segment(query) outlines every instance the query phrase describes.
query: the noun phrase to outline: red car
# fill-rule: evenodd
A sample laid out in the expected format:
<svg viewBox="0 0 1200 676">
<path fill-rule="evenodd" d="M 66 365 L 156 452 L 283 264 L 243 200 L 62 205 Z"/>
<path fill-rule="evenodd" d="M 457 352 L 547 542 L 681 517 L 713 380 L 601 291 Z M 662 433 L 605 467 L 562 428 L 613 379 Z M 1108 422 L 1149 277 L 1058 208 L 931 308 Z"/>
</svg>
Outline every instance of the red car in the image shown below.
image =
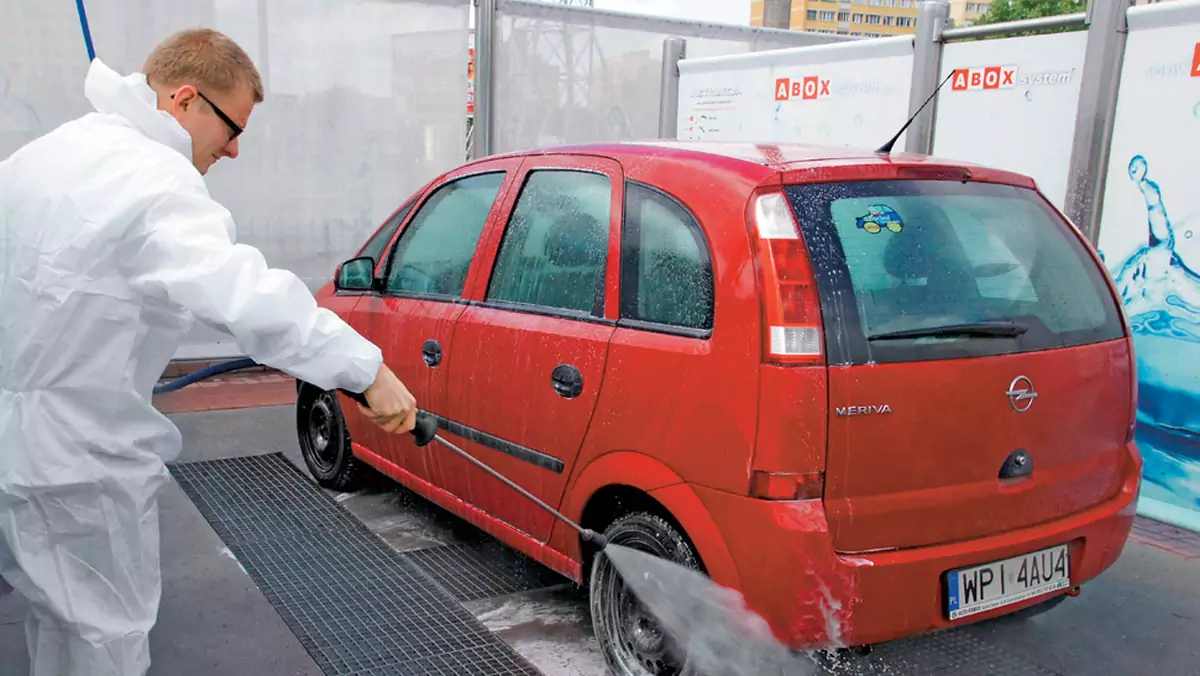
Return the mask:
<svg viewBox="0 0 1200 676">
<path fill-rule="evenodd" d="M 1134 442 L 1136 377 L 1130 332 L 1116 293 L 1094 249 L 1025 175 L 927 158 L 818 147 L 663 143 L 582 146 L 498 156 L 468 164 L 433 181 L 395 212 L 319 294 L 320 301 L 382 347 L 388 363 L 451 439 L 570 517 L 618 542 L 691 566 L 743 594 L 783 641 L 796 648 L 865 645 L 981 620 L 1072 595 L 1116 561 L 1132 526 L 1142 461 Z M 589 585 L 595 631 L 615 674 L 674 673 L 678 659 L 624 594 L 619 577 L 571 529 L 456 455 L 379 432 L 336 395 L 300 386 L 297 429 L 308 466 L 323 485 L 345 491 L 367 464 L 577 582 Z"/>
</svg>

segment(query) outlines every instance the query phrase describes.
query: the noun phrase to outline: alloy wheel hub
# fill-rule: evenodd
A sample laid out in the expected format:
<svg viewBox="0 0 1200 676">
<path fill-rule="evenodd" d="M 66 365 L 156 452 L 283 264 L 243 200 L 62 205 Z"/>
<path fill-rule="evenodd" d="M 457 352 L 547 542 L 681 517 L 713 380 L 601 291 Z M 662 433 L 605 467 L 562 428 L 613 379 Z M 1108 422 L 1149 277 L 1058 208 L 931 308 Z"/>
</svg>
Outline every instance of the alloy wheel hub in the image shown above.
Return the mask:
<svg viewBox="0 0 1200 676">
<path fill-rule="evenodd" d="M 323 458 L 331 446 L 332 430 L 332 413 L 324 401 L 316 401 L 310 411 L 309 422 L 310 438 L 314 451 Z"/>
</svg>

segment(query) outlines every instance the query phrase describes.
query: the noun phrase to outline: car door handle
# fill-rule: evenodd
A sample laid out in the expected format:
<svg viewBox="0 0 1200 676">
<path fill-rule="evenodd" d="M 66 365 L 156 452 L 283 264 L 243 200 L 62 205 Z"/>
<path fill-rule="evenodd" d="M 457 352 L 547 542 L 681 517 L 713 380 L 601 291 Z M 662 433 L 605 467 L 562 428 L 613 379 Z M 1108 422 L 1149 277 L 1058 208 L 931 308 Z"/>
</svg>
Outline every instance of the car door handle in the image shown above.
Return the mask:
<svg viewBox="0 0 1200 676">
<path fill-rule="evenodd" d="M 573 366 L 564 364 L 556 367 L 551 375 L 552 386 L 556 393 L 563 398 L 570 399 L 578 397 L 583 392 L 583 377 L 579 370 Z"/>
<path fill-rule="evenodd" d="M 443 352 L 440 343 L 434 339 L 429 339 L 423 344 L 422 351 L 422 357 L 427 366 L 431 367 L 435 367 L 439 365 L 443 358 Z"/>
</svg>

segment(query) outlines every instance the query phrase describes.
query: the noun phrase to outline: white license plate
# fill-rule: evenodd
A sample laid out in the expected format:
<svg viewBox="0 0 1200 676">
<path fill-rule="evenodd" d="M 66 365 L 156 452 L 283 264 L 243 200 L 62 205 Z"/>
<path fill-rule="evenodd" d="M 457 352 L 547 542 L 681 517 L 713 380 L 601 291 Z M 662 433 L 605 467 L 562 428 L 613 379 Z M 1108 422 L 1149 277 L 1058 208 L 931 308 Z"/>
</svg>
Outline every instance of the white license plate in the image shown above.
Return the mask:
<svg viewBox="0 0 1200 676">
<path fill-rule="evenodd" d="M 1070 586 L 1070 559 L 1068 545 L 1062 545 L 1023 555 L 946 573 L 947 599 L 947 610 L 950 621 L 1016 603 Z"/>
</svg>

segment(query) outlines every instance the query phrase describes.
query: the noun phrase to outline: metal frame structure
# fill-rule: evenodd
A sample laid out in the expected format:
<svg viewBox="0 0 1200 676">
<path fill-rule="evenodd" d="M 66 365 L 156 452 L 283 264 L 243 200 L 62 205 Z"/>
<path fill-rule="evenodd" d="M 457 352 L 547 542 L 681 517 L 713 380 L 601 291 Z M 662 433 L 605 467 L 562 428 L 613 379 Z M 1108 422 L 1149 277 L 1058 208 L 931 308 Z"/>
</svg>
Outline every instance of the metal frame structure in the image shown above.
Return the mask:
<svg viewBox="0 0 1200 676">
<path fill-rule="evenodd" d="M 497 10 L 501 5 L 537 7 L 541 11 L 579 16 L 583 11 L 599 26 L 611 20 L 636 22 L 646 30 L 670 34 L 703 35 L 709 31 L 726 35 L 764 38 L 779 37 L 779 42 L 791 42 L 797 40 L 798 32 L 789 30 L 692 21 L 607 10 L 590 9 L 580 3 L 590 3 L 594 0 L 474 0 L 476 23 L 475 118 L 468 144 L 471 159 L 484 157 L 495 153 L 495 74 Z M 564 35 L 562 45 L 555 45 L 568 63 L 568 80 L 575 67 L 583 67 L 583 61 L 573 55 L 586 53 L 590 60 L 598 56 L 590 38 L 585 44 L 575 44 L 569 35 Z M 669 102 L 665 98 L 660 102 L 659 133 L 674 135 L 675 118 L 667 113 L 678 106 L 677 98 Z M 676 92 L 678 83 L 677 59 L 672 56 L 666 60 L 662 78 L 663 87 Z M 848 36 L 805 33 L 804 37 L 810 39 L 813 44 L 831 43 L 861 39 Z M 686 53 L 686 39 L 669 37 L 664 43 L 678 40 Z M 576 80 L 567 84 L 569 93 L 574 91 Z"/>
<path fill-rule="evenodd" d="M 493 121 L 494 117 L 494 100 L 493 93 L 495 50 L 494 45 L 496 21 L 496 0 L 475 0 L 476 50 L 475 81 L 474 85 L 475 97 L 475 117 L 472 129 L 471 155 L 473 159 L 485 157 L 492 154 Z"/>
<path fill-rule="evenodd" d="M 951 27 L 949 0 L 921 0 L 918 6 L 917 30 L 914 39 L 913 76 L 909 104 L 911 115 L 932 95 L 940 81 L 943 51 L 945 44 L 1062 28 L 1087 27 L 1088 37 L 1068 180 L 1066 214 L 1095 244 L 1099 233 L 1100 214 L 1126 35 L 1125 12 L 1136 0 L 1090 0 L 1086 12 L 996 24 Z M 472 157 L 483 157 L 493 153 L 495 31 L 498 0 L 474 0 L 476 11 L 477 60 L 476 71 L 476 117 L 473 132 Z M 677 137 L 679 94 L 679 62 L 687 56 L 687 40 L 679 37 L 664 39 L 658 129 L 660 138 Z M 937 112 L 936 100 L 915 118 L 906 135 L 905 150 L 926 155 L 932 152 Z M 673 25 L 694 27 L 690 22 L 598 10 L 587 10 L 595 15 L 637 19 L 670 31 Z M 793 33 L 780 29 L 719 26 L 756 34 Z M 592 0 L 551 0 L 548 5 L 591 6 Z M 574 50 L 570 36 L 566 35 L 562 46 L 567 63 L 573 63 Z M 573 95 L 573 85 L 567 82 L 568 92 Z"/>
<path fill-rule="evenodd" d="M 924 0 L 920 3 L 914 47 L 914 74 L 909 111 L 914 111 L 934 91 L 940 76 L 942 50 L 947 43 L 1017 35 L 1028 32 L 1086 26 L 1088 35 L 1068 179 L 1066 213 L 1094 245 L 1098 240 L 1102 200 L 1126 34 L 1125 15 L 1135 0 L 1090 0 L 1086 12 L 958 28 L 946 27 L 950 4 L 945 0 Z M 926 154 L 932 153 L 936 115 L 936 102 L 910 126 L 906 150 Z"/>
<path fill-rule="evenodd" d="M 1082 73 L 1080 96 L 1068 176 L 1068 187 L 1065 213 L 1088 237 L 1093 244 L 1098 244 L 1101 216 L 1123 59 L 1127 35 L 1126 13 L 1135 0 L 1090 0 L 1087 15 L 1089 30 Z"/>
<path fill-rule="evenodd" d="M 940 80 L 942 50 L 940 40 L 950 16 L 950 4 L 942 0 L 924 0 L 918 4 L 917 29 L 914 39 L 913 73 L 909 104 L 909 116 L 915 114 L 923 103 L 933 94 Z M 938 101 L 934 100 L 913 122 L 906 135 L 905 148 L 908 152 L 929 153 L 932 148 L 934 126 Z"/>
<path fill-rule="evenodd" d="M 686 40 L 679 38 L 669 38 L 664 40 L 662 61 L 663 65 L 659 120 L 659 138 L 672 139 L 677 138 L 680 76 L 679 62 L 686 57 Z"/>
</svg>

